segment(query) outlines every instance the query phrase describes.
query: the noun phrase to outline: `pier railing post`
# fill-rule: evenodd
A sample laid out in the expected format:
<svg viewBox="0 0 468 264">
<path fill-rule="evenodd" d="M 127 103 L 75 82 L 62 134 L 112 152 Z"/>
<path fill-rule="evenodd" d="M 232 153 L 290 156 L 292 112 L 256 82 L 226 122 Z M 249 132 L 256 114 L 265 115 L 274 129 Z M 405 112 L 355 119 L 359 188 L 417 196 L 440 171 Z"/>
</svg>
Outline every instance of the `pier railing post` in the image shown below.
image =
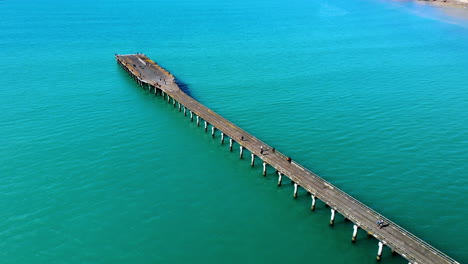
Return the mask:
<svg viewBox="0 0 468 264">
<path fill-rule="evenodd" d="M 355 223 L 353 227 L 352 243 L 355 243 L 356 242 L 357 232 L 358 234 L 359 225 L 358 227 Z"/>
</svg>

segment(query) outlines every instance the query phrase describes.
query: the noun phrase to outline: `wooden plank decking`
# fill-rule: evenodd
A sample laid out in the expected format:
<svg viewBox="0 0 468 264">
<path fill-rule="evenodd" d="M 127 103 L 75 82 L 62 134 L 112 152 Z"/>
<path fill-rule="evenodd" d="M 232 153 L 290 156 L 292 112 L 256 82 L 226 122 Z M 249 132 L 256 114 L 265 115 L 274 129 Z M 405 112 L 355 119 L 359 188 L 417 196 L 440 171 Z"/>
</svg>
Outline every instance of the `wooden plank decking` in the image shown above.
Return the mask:
<svg viewBox="0 0 468 264">
<path fill-rule="evenodd" d="M 367 232 L 405 258 L 411 263 L 428 264 L 459 263 L 370 208 L 297 163 L 288 161 L 286 156 L 277 150 L 273 152 L 272 147 L 253 136 L 184 93 L 176 84 L 174 76 L 162 68 L 143 54 L 132 54 L 130 55 L 116 55 L 117 62 L 142 86 L 157 93 L 161 93 L 172 98 L 174 104 L 178 102 L 189 111 L 202 119 L 251 152 L 276 170 L 289 178 L 303 188 Z M 376 224 L 379 219 L 390 225 L 380 229 Z M 262 145 L 265 151 L 260 151 Z"/>
</svg>

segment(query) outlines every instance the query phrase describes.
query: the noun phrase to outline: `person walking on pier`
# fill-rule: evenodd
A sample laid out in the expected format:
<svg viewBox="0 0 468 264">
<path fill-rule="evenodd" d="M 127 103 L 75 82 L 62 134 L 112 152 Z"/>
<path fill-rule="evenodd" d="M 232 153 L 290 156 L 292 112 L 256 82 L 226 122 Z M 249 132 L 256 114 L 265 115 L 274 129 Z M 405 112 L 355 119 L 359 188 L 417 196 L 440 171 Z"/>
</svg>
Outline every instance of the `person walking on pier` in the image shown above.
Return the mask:
<svg viewBox="0 0 468 264">
<path fill-rule="evenodd" d="M 376 222 L 380 229 L 384 226 L 384 221 L 383 220 L 379 220 Z"/>
<path fill-rule="evenodd" d="M 264 148 L 263 150 L 263 146 L 261 146 L 261 149 L 260 154 L 263 154 Z"/>
</svg>

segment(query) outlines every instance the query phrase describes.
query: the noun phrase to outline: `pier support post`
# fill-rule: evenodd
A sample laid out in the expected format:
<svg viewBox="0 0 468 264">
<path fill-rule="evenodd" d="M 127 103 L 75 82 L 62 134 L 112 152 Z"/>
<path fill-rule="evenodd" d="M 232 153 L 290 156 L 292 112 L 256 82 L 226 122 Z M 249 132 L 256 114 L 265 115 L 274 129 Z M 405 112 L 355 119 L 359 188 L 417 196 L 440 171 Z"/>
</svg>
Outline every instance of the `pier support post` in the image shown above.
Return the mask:
<svg viewBox="0 0 468 264">
<path fill-rule="evenodd" d="M 312 202 L 311 207 L 311 211 L 315 211 L 316 197 L 312 194 L 311 193 Z"/>
<path fill-rule="evenodd" d="M 330 226 L 333 226 L 334 224 L 335 213 L 335 209 L 332 208 L 331 211 Z"/>
<path fill-rule="evenodd" d="M 393 248 L 391 251 L 392 256 L 396 256 L 397 254 L 397 253 Z"/>
<path fill-rule="evenodd" d="M 171 98 L 168 94 L 167 98 L 167 102 L 170 103 L 170 100 Z"/>
<path fill-rule="evenodd" d="M 216 129 L 213 125 L 212 128 L 212 135 L 213 139 L 215 135 L 215 131 Z"/>
<path fill-rule="evenodd" d="M 377 258 L 376 256 L 377 261 L 380 261 L 381 259 L 383 249 L 383 245 L 385 245 L 380 241 L 379 241 L 378 245 L 378 249 Z"/>
<path fill-rule="evenodd" d="M 184 105 L 184 116 L 186 116 L 186 109 L 187 109 Z"/>
<path fill-rule="evenodd" d="M 263 162 L 263 176 L 266 176 L 267 168 L 267 163 L 265 162 Z"/>
<path fill-rule="evenodd" d="M 178 106 L 179 112 L 181 112 L 181 103 L 179 101 Z"/>
<path fill-rule="evenodd" d="M 193 113 L 194 112 L 190 111 L 190 120 L 193 121 Z"/>
<path fill-rule="evenodd" d="M 278 171 L 278 186 L 281 186 L 282 184 L 282 176 L 281 172 Z"/>
<path fill-rule="evenodd" d="M 254 167 L 255 157 L 255 156 L 252 152 L 251 154 L 251 167 Z"/>
<path fill-rule="evenodd" d="M 176 107 L 176 101 L 173 97 L 173 107 Z"/>
<path fill-rule="evenodd" d="M 205 119 L 204 126 L 205 132 L 207 132 L 208 124 L 206 120 Z"/>
<path fill-rule="evenodd" d="M 233 140 L 234 139 L 230 138 L 230 151 L 232 151 L 233 147 Z"/>
<path fill-rule="evenodd" d="M 243 156 L 243 149 L 244 149 L 242 145 L 240 147 L 240 157 L 242 160 Z"/>
<path fill-rule="evenodd" d="M 298 185 L 295 181 L 294 183 L 294 192 L 293 197 L 296 198 L 297 198 L 298 186 Z"/>
<path fill-rule="evenodd" d="M 221 132 L 221 144 L 224 144 L 224 140 L 225 136 L 223 132 Z"/>
<path fill-rule="evenodd" d="M 197 125 L 198 127 L 200 123 L 200 119 L 199 116 L 195 117 L 197 118 Z"/>
<path fill-rule="evenodd" d="M 359 227 L 355 224 L 354 224 L 353 228 L 352 243 L 355 243 L 356 241 L 356 239 Z"/>
</svg>

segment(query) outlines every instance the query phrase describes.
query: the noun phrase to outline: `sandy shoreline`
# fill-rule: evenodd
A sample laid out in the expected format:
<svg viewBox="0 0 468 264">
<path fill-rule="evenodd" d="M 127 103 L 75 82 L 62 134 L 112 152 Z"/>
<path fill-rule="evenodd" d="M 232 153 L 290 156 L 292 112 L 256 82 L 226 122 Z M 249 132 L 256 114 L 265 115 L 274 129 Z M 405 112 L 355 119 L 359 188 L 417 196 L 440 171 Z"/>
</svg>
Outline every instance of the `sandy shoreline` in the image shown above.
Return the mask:
<svg viewBox="0 0 468 264">
<path fill-rule="evenodd" d="M 428 5 L 433 6 L 437 8 L 442 12 L 447 15 L 456 19 L 458 19 L 458 21 L 467 21 L 468 19 L 468 0 L 416 0 L 417 3 L 424 5 Z"/>
<path fill-rule="evenodd" d="M 423 2 L 431 4 L 440 5 L 444 5 L 462 8 L 468 8 L 468 0 L 416 0 L 419 2 Z"/>
<path fill-rule="evenodd" d="M 391 0 L 397 2 L 411 2 L 423 6 L 430 6 L 438 9 L 444 14 L 449 17 L 457 19 L 457 21 L 447 21 L 452 22 L 459 24 L 461 20 L 462 25 L 466 25 L 466 21 L 468 20 L 468 0 Z M 424 17 L 424 13 L 419 13 L 419 11 L 416 11 L 416 14 L 423 15 Z"/>
</svg>

